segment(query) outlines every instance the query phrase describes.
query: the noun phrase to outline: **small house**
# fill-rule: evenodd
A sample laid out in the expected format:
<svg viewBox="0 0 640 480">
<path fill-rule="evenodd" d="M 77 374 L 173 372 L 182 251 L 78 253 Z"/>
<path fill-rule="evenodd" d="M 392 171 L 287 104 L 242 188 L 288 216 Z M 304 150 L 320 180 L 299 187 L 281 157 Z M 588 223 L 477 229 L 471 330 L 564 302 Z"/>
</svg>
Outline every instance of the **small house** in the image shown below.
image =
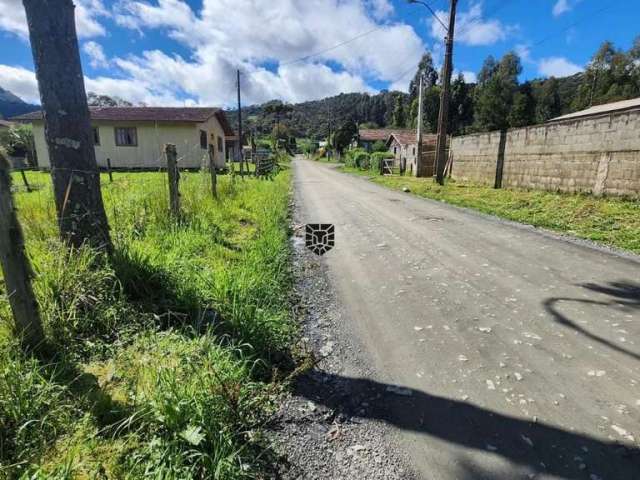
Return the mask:
<svg viewBox="0 0 640 480">
<path fill-rule="evenodd" d="M 435 149 L 437 136 L 430 134 L 423 134 L 422 145 L 422 161 L 418 167 L 418 145 L 416 132 L 412 130 L 410 133 L 401 133 L 395 132 L 390 135 L 386 144 L 388 149 L 394 156 L 394 167 L 402 170 L 412 176 L 427 177 L 433 176 L 435 172 Z"/>
<path fill-rule="evenodd" d="M 91 123 L 97 163 L 101 167 L 106 167 L 108 158 L 113 169 L 145 169 L 150 170 L 166 167 L 163 151 L 164 145 L 168 143 L 176 145 L 180 168 L 199 168 L 208 162 L 208 146 L 213 146 L 215 164 L 217 168 L 225 168 L 225 136 L 230 136 L 234 134 L 221 108 L 174 107 L 90 107 Z M 39 167 L 45 169 L 50 168 L 49 154 L 45 138 L 42 112 L 38 111 L 16 117 L 12 120 L 33 124 L 33 133 Z"/>
<path fill-rule="evenodd" d="M 358 135 L 355 146 L 358 147 L 363 148 L 369 152 L 371 152 L 375 143 L 378 142 L 385 144 L 388 140 L 391 134 L 395 133 L 402 134 L 409 134 L 416 131 L 412 130 L 400 129 L 388 129 L 359 129 Z"/>
</svg>

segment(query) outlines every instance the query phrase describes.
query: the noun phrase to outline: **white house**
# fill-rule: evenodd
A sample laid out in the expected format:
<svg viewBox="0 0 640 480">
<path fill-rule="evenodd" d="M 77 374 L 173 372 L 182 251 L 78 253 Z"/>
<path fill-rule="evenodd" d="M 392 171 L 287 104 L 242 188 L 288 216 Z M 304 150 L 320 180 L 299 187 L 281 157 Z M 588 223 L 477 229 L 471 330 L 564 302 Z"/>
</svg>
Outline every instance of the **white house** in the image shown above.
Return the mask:
<svg viewBox="0 0 640 480">
<path fill-rule="evenodd" d="M 225 137 L 234 134 L 223 111 L 218 108 L 170 107 L 91 107 L 90 111 L 97 164 L 101 167 L 106 167 L 109 158 L 112 168 L 133 169 L 154 169 L 166 167 L 163 151 L 164 144 L 171 143 L 176 145 L 179 163 L 182 168 L 198 168 L 207 163 L 208 145 L 214 145 L 214 160 L 216 167 L 225 168 Z M 35 112 L 16 117 L 12 120 L 32 123 L 39 168 L 49 169 L 50 165 L 48 152 L 44 134 L 44 123 L 41 112 Z"/>
</svg>

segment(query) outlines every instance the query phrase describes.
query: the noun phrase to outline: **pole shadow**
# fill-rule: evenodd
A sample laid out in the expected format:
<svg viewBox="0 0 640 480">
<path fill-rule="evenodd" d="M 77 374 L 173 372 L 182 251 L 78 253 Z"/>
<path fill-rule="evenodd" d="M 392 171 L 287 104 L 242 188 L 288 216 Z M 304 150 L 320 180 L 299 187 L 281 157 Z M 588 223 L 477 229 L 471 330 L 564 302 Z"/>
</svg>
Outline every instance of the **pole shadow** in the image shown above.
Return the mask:
<svg viewBox="0 0 640 480">
<path fill-rule="evenodd" d="M 593 305 L 609 307 L 619 309 L 621 308 L 627 311 L 640 310 L 640 285 L 629 281 L 620 281 L 616 282 L 611 282 L 605 285 L 601 285 L 590 283 L 581 284 L 580 286 L 593 292 L 599 293 L 611 297 L 609 300 L 593 300 L 581 298 L 559 297 L 553 297 L 546 299 L 543 303 L 545 310 L 552 315 L 556 322 L 573 330 L 598 343 L 618 352 L 628 356 L 636 360 L 640 360 L 640 354 L 619 345 L 588 331 L 559 310 L 559 304 L 564 303 L 577 303 L 587 305 Z"/>
<path fill-rule="evenodd" d="M 510 416 L 465 402 L 427 393 L 423 391 L 374 381 L 369 379 L 346 377 L 316 370 L 298 380 L 295 386 L 296 393 L 316 403 L 332 409 L 335 419 L 366 418 L 381 421 L 403 430 L 414 432 L 472 450 L 497 455 L 513 463 L 519 473 L 524 468 L 535 475 L 543 474 L 571 480 L 616 479 L 637 479 L 640 471 L 640 451 L 637 447 L 608 441 L 543 423 Z M 478 467 L 484 478 L 500 478 Z M 467 475 L 473 475 L 471 465 Z M 511 474 L 504 479 L 515 477 Z"/>
</svg>

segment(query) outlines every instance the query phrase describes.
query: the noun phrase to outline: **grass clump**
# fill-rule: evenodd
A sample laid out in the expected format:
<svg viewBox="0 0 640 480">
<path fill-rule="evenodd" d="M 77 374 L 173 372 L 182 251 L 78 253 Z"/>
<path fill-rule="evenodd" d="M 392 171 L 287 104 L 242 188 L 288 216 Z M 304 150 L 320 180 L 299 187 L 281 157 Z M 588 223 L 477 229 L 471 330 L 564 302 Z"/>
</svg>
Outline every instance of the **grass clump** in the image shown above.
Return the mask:
<svg viewBox="0 0 640 480">
<path fill-rule="evenodd" d="M 206 173 L 185 173 L 181 175 L 182 220 L 175 224 L 168 215 L 167 185 L 163 173 L 116 173 L 114 183 L 103 182 L 103 193 L 116 253 L 109 259 L 88 249 L 68 251 L 58 240 L 49 175 L 32 171 L 28 176 L 35 192 L 18 191 L 15 196 L 35 276 L 33 284 L 42 314 L 49 355 L 45 360 L 23 356 L 10 333 L 11 317 L 5 291 L 0 302 L 0 478 L 110 478 L 215 479 L 255 478 L 268 468 L 270 453 L 261 443 L 260 426 L 271 409 L 273 396 L 280 387 L 272 381 L 276 370 L 291 367 L 289 348 L 295 333 L 289 307 L 290 277 L 288 233 L 289 171 L 285 168 L 270 181 L 227 176 L 219 177 L 218 200 L 212 198 Z"/>
<path fill-rule="evenodd" d="M 607 197 L 596 197 L 585 194 L 570 194 L 533 190 L 509 189 L 494 189 L 490 187 L 460 183 L 449 180 L 445 186 L 438 185 L 431 179 L 406 176 L 380 176 L 368 178 L 374 182 L 398 191 L 407 186 L 416 195 L 470 208 L 511 220 L 568 234 L 618 248 L 640 253 L 640 201 L 628 199 Z M 354 168 L 342 167 L 343 172 L 368 176 L 367 173 Z"/>
</svg>

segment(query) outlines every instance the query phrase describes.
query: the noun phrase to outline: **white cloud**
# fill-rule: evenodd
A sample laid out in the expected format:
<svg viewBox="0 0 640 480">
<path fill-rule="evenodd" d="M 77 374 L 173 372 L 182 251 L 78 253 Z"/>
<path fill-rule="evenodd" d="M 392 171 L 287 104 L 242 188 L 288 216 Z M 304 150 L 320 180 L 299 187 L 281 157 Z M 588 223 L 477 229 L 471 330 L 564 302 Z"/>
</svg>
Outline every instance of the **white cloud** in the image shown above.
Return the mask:
<svg viewBox="0 0 640 480">
<path fill-rule="evenodd" d="M 383 19 L 389 16 L 394 12 L 394 8 L 392 3 L 388 0 L 368 0 L 367 4 L 372 11 L 374 18 L 379 19 Z"/>
<path fill-rule="evenodd" d="M 531 51 L 530 47 L 528 45 L 524 44 L 518 44 L 515 48 L 515 53 L 520 57 L 523 62 L 528 63 L 536 63 L 532 58 Z"/>
<path fill-rule="evenodd" d="M 472 3 L 468 11 L 459 13 L 456 19 L 456 23 L 455 36 L 457 41 L 467 45 L 476 46 L 491 45 L 506 39 L 509 33 L 513 31 L 515 27 L 504 24 L 496 19 L 483 19 L 482 2 Z M 442 39 L 446 34 L 445 28 L 434 18 L 430 18 L 431 34 L 434 38 Z M 446 11 L 436 11 L 437 15 L 446 25 L 450 14 Z"/>
<path fill-rule="evenodd" d="M 465 82 L 468 83 L 477 83 L 477 76 L 475 72 L 469 71 L 463 71 L 458 73 L 462 73 Z M 456 72 L 457 76 L 458 72 Z"/>
<path fill-rule="evenodd" d="M 394 12 L 389 0 L 309 0 L 302 2 L 287 0 L 256 0 L 252 2 L 238 2 L 234 0 L 204 0 L 202 9 L 196 12 L 181 0 L 159 0 L 154 4 L 133 0 L 122 0 L 118 5 L 115 19 L 122 26 L 142 32 L 149 28 L 163 29 L 172 38 L 190 48 L 192 55 L 188 60 L 158 52 L 146 52 L 136 57 L 117 59 L 115 63 L 131 77 L 146 82 L 161 82 L 168 88 L 180 88 L 201 102 L 227 105 L 233 103 L 234 71 L 239 67 L 248 74 L 246 85 L 246 102 L 257 102 L 275 98 L 297 101 L 350 91 L 371 91 L 364 78 L 392 81 L 405 66 L 407 59 L 415 59 L 416 66 L 425 46 L 411 26 L 400 23 L 388 24 L 375 21 Z M 326 66 L 326 61 L 341 65 L 338 72 Z M 267 70 L 260 66 L 267 62 L 276 64 L 278 68 Z M 331 47 L 343 42 L 347 44 L 335 48 Z"/>
<path fill-rule="evenodd" d="M 82 38 L 87 38 L 101 36 L 107 34 L 104 28 L 99 22 L 99 18 L 108 15 L 108 11 L 105 7 L 101 0 L 75 0 L 76 8 L 75 12 L 76 16 L 76 25 L 78 36 Z M 24 8 L 21 0 L 0 0 L 0 30 L 8 31 L 23 38 L 28 38 L 28 30 Z"/>
<path fill-rule="evenodd" d="M 94 41 L 89 41 L 84 44 L 82 48 L 85 53 L 89 56 L 91 66 L 95 68 L 105 68 L 109 66 L 109 62 L 107 58 L 101 45 Z"/>
<path fill-rule="evenodd" d="M 86 14 L 77 16 L 78 30 L 83 21 L 85 36 L 97 36 L 105 33 L 98 20 L 108 15 L 121 26 L 144 35 L 150 28 L 180 43 L 189 50 L 187 54 L 177 55 L 157 50 L 108 59 L 98 42 L 87 42 L 82 46 L 93 66 L 110 66 L 113 75 L 87 79 L 87 90 L 119 96 L 125 99 L 153 104 L 180 104 L 185 103 L 230 106 L 235 105 L 235 72 L 238 67 L 243 73 L 243 101 L 247 104 L 278 98 L 289 101 L 302 101 L 350 91 L 373 91 L 367 82 L 372 79 L 391 82 L 415 59 L 416 66 L 426 46 L 410 25 L 388 21 L 394 10 L 390 0 L 254 0 L 250 1 L 224 0 L 203 0 L 197 11 L 183 0 L 120 0 L 111 4 L 107 12 L 101 0 L 76 0 L 81 2 Z M 16 21 L 18 33 L 27 34 L 23 22 Z M 0 0 L 1 4 L 18 0 Z M 0 21 L 9 19 L 0 15 Z"/>
<path fill-rule="evenodd" d="M 553 16 L 558 17 L 572 10 L 581 0 L 557 0 L 553 7 L 552 12 Z"/>
<path fill-rule="evenodd" d="M 550 57 L 541 59 L 538 65 L 538 70 L 540 74 L 549 77 L 553 76 L 556 77 L 565 77 L 583 71 L 583 67 L 575 64 L 563 57 Z"/>
<path fill-rule="evenodd" d="M 0 86 L 8 90 L 18 96 L 25 101 L 31 103 L 40 103 L 38 89 L 35 74 L 30 70 L 19 67 L 14 67 L 0 64 Z"/>
</svg>

